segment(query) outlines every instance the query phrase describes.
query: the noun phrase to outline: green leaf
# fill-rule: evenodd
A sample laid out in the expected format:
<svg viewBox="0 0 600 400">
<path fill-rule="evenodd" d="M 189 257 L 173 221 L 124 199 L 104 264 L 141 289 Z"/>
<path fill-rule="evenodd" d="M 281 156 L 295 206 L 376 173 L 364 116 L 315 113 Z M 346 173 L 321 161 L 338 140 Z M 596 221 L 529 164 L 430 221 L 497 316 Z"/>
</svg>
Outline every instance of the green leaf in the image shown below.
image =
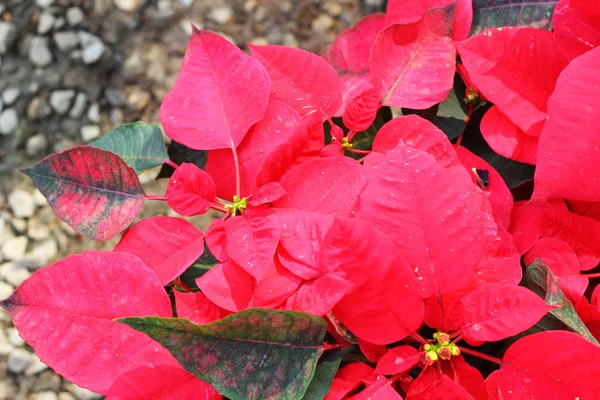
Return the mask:
<svg viewBox="0 0 600 400">
<path fill-rule="evenodd" d="M 123 160 L 139 174 L 144 171 L 162 164 L 168 160 L 168 156 L 165 147 L 161 130 L 157 125 L 149 125 L 142 122 L 137 122 L 122 125 L 111 131 L 93 143 L 92 146 L 118 154 Z"/>
<path fill-rule="evenodd" d="M 542 259 L 538 258 L 527 267 L 523 280 L 524 286 L 528 288 L 545 299 L 545 303 L 559 307 L 549 312 L 555 317 L 561 321 L 571 329 L 596 345 L 600 345 L 580 318 L 571 302 L 565 296 L 559 286 L 553 274 L 544 263 Z"/>
<path fill-rule="evenodd" d="M 342 357 L 342 351 L 339 349 L 334 349 L 324 353 L 317 366 L 314 376 L 307 389 L 303 399 L 306 400 L 323 400 L 330 390 L 333 379 L 339 367 Z"/>
<path fill-rule="evenodd" d="M 327 326 L 324 320 L 318 317 L 298 312 L 260 309 L 248 309 L 207 325 L 197 325 L 185 319 L 150 317 L 140 318 L 136 317 L 117 319 L 135 329 L 145 333 L 168 350 L 187 371 L 212 385 L 219 393 L 234 400 L 259 399 L 301 399 L 314 375 L 318 360 L 323 351 L 323 342 Z"/>
<path fill-rule="evenodd" d="M 558 1 L 540 0 L 473 0 L 473 20 L 469 37 L 493 27 L 513 26 L 516 27 L 529 27 L 550 30 L 552 29 L 552 17 L 554 9 Z"/>
<path fill-rule="evenodd" d="M 526 182 L 533 180 L 535 166 L 514 161 L 506 158 L 494 152 L 489 146 L 483 137 L 479 129 L 482 118 L 485 113 L 489 108 L 489 106 L 478 108 L 472 115 L 460 144 L 489 163 L 502 177 L 510 189 L 515 188 Z"/>
<path fill-rule="evenodd" d="M 203 170 L 205 169 L 208 153 L 206 150 L 197 150 L 191 149 L 180 143 L 173 141 L 172 140 L 167 149 L 168 155 L 170 160 L 179 165 L 183 163 L 190 163 L 194 164 Z M 164 164 L 156 179 L 166 178 L 170 178 L 174 171 L 172 167 L 166 164 Z"/>
</svg>

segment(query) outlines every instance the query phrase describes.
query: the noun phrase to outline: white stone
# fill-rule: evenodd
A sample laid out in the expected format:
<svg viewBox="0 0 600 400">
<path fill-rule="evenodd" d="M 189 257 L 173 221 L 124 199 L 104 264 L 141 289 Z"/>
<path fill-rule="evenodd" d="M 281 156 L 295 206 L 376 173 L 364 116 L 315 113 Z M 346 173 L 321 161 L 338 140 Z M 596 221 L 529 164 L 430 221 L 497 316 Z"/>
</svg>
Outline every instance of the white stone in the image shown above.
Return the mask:
<svg viewBox="0 0 600 400">
<path fill-rule="evenodd" d="M 62 392 L 58 394 L 58 399 L 61 400 L 76 400 L 74 396 L 71 394 L 67 392 Z"/>
<path fill-rule="evenodd" d="M 7 240 L 2 246 L 1 250 L 2 250 L 3 257 L 7 260 L 20 260 L 25 254 L 28 242 L 27 237 L 23 236 L 19 236 Z"/>
<path fill-rule="evenodd" d="M 69 113 L 69 116 L 76 119 L 81 117 L 83 114 L 87 105 L 87 97 L 85 93 L 81 92 L 76 95 L 75 101 L 71 110 Z"/>
<path fill-rule="evenodd" d="M 26 231 L 27 227 L 27 222 L 25 219 L 21 218 L 13 218 L 10 220 L 11 224 L 17 233 L 22 234 Z"/>
<path fill-rule="evenodd" d="M 101 136 L 101 130 L 99 126 L 95 125 L 86 125 L 82 126 L 80 131 L 82 139 L 86 143 L 96 139 Z"/>
<path fill-rule="evenodd" d="M 58 400 L 59 398 L 57 394 L 51 391 L 45 391 L 41 392 L 34 393 L 30 396 L 31 400 Z M 26 373 L 27 375 L 27 370 Z"/>
<path fill-rule="evenodd" d="M 64 385 L 67 390 L 73 394 L 77 399 L 82 400 L 94 400 L 99 399 L 103 396 L 92 392 L 84 388 L 82 388 L 72 383 L 68 383 Z"/>
<path fill-rule="evenodd" d="M 53 27 L 55 23 L 55 19 L 57 19 L 52 14 L 48 12 L 43 12 L 40 17 L 38 23 L 37 30 L 38 34 L 45 34 L 50 31 Z"/>
<path fill-rule="evenodd" d="M 54 41 L 59 50 L 63 52 L 68 52 L 74 49 L 78 46 L 79 42 L 79 38 L 76 32 L 70 31 L 63 31 L 54 33 L 53 38 Z"/>
<path fill-rule="evenodd" d="M 0 134 L 7 135 L 12 133 L 17 130 L 19 124 L 19 120 L 17 112 L 14 108 L 8 108 L 0 113 Z"/>
<path fill-rule="evenodd" d="M 29 60 L 35 65 L 39 67 L 43 67 L 46 66 L 52 62 L 52 54 L 48 45 L 46 38 L 38 36 L 31 39 L 28 55 Z"/>
<path fill-rule="evenodd" d="M 24 255 L 20 261 L 20 264 L 25 266 L 30 269 L 38 269 L 47 265 L 57 257 L 58 251 L 58 247 L 54 238 L 50 238 L 41 242 L 34 244 L 32 250 Z"/>
<path fill-rule="evenodd" d="M 35 217 L 28 219 L 27 226 L 27 236 L 32 239 L 36 241 L 41 241 L 46 239 L 50 237 L 50 230 L 47 224 Z"/>
<path fill-rule="evenodd" d="M 5 356 L 9 354 L 12 351 L 13 347 L 6 336 L 3 330 L 0 330 L 0 354 L 1 356 Z"/>
<path fill-rule="evenodd" d="M 209 12 L 208 17 L 213 21 L 219 24 L 225 24 L 230 20 L 233 15 L 233 10 L 229 5 L 224 5 L 213 9 Z"/>
<path fill-rule="evenodd" d="M 14 287 L 6 282 L 0 281 L 0 299 L 5 299 L 9 297 L 12 293 L 14 291 Z"/>
<path fill-rule="evenodd" d="M 24 346 L 25 342 L 21 337 L 19 334 L 17 329 L 13 327 L 12 327 L 8 329 L 8 339 L 11 345 L 15 347 L 20 347 Z"/>
<path fill-rule="evenodd" d="M 76 94 L 74 90 L 54 90 L 50 95 L 49 101 L 50 105 L 54 110 L 58 114 L 66 114 L 69 110 L 71 106 L 72 101 Z"/>
<path fill-rule="evenodd" d="M 27 156 L 32 157 L 41 153 L 44 152 L 47 146 L 47 140 L 45 134 L 36 134 L 28 139 L 26 143 L 26 147 L 25 149 Z"/>
<path fill-rule="evenodd" d="M 17 87 L 10 87 L 5 90 L 2 95 L 2 100 L 4 104 L 4 105 L 9 106 L 13 104 L 21 94 L 21 90 Z"/>
<path fill-rule="evenodd" d="M 333 25 L 333 19 L 327 15 L 326 14 L 322 14 L 320 15 L 312 21 L 312 29 L 317 32 L 322 33 L 324 33 L 328 31 Z"/>
<path fill-rule="evenodd" d="M 37 206 L 47 206 L 48 204 L 45 198 L 41 192 L 36 188 L 32 190 L 32 196 L 34 200 L 34 204 Z"/>
<path fill-rule="evenodd" d="M 115 0 L 115 4 L 118 8 L 122 10 L 122 11 L 131 12 L 136 10 L 145 4 L 146 0 Z"/>
<path fill-rule="evenodd" d="M 87 46 L 83 49 L 82 55 L 82 59 L 85 64 L 92 64 L 98 61 L 102 56 L 104 52 L 105 48 L 104 44 L 100 40 L 94 43 Z"/>
<path fill-rule="evenodd" d="M 67 21 L 70 26 L 77 26 L 82 23 L 85 17 L 84 13 L 80 8 L 76 7 L 71 7 L 67 9 L 66 14 Z"/>
<path fill-rule="evenodd" d="M 15 189 L 8 197 L 8 203 L 13 213 L 16 217 L 23 218 L 32 217 L 34 210 L 34 201 L 32 196 L 29 192 L 22 189 Z"/>
<path fill-rule="evenodd" d="M 100 110 L 98 102 L 93 104 L 92 103 L 88 109 L 87 116 L 90 121 L 94 123 L 99 123 L 100 121 Z"/>
<path fill-rule="evenodd" d="M 7 282 L 16 287 L 18 286 L 31 275 L 29 271 L 25 268 L 20 266 L 12 262 L 8 262 L 0 265 L 0 277 Z"/>
<path fill-rule="evenodd" d="M 36 354 L 32 354 L 32 359 L 29 366 L 26 368 L 25 372 L 25 376 L 32 376 L 37 374 L 47 369 L 49 367 L 44 363 L 42 362 Z M 58 397 L 52 392 L 44 392 L 46 393 L 50 393 L 54 395 L 53 399 L 55 399 Z"/>
<path fill-rule="evenodd" d="M 36 0 L 36 4 L 37 6 L 42 8 L 46 8 L 53 4 L 54 2 L 54 0 Z"/>
<path fill-rule="evenodd" d="M 0 54 L 5 54 L 14 41 L 17 35 L 17 30 L 14 24 L 11 22 L 0 21 Z"/>
<path fill-rule="evenodd" d="M 23 349 L 15 349 L 8 355 L 8 370 L 14 373 L 20 373 L 24 371 L 29 365 L 32 360 L 32 354 Z"/>
</svg>

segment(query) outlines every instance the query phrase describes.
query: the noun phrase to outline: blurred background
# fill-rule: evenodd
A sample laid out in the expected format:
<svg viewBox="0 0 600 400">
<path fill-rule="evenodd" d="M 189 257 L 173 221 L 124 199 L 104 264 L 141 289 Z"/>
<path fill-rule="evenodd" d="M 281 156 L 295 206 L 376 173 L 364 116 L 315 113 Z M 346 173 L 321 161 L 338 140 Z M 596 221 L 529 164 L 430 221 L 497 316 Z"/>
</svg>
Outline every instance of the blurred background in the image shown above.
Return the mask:
<svg viewBox="0 0 600 400">
<path fill-rule="evenodd" d="M 31 166 L 48 154 L 93 141 L 120 124 L 140 120 L 149 123 L 159 123 L 158 114 L 161 101 L 175 81 L 192 24 L 219 33 L 244 49 L 246 41 L 256 44 L 282 44 L 321 53 L 340 31 L 352 25 L 364 15 L 385 10 L 385 0 L 0 0 L 0 300 L 8 297 L 14 289 L 35 270 L 70 254 L 89 249 L 111 249 L 118 240 L 99 243 L 82 238 L 56 218 L 41 195 L 18 169 Z M 102 398 L 97 395 L 68 383 L 43 364 L 20 338 L 6 313 L 0 309 L 0 399 L 65 400 Z M 163 194 L 167 182 L 154 181 L 157 171 L 153 170 L 140 176 L 149 194 Z M 161 202 L 146 202 L 139 217 L 170 214 Z M 196 221 L 200 228 L 205 229 L 208 218 Z"/>
</svg>

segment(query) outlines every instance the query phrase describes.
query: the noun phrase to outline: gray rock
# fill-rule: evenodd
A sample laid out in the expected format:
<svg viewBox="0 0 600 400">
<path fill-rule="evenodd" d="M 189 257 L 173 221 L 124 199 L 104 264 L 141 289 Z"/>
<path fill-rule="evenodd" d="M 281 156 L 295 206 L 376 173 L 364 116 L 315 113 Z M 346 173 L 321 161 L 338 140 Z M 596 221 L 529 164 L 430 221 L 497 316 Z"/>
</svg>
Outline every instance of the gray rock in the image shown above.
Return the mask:
<svg viewBox="0 0 600 400">
<path fill-rule="evenodd" d="M 40 120 L 45 118 L 51 114 L 52 110 L 49 105 L 45 97 L 34 97 L 30 102 L 27 108 L 27 117 L 32 120 Z"/>
<path fill-rule="evenodd" d="M 55 21 L 56 20 L 55 16 L 48 12 L 43 12 L 45 13 L 42 13 L 39 19 L 37 29 L 37 33 L 42 35 L 47 33 L 54 27 Z"/>
<path fill-rule="evenodd" d="M 98 61 L 102 56 L 104 54 L 105 48 L 104 44 L 100 40 L 85 47 L 82 52 L 82 59 L 85 64 L 92 64 Z"/>
<path fill-rule="evenodd" d="M 47 146 L 47 140 L 45 134 L 36 134 L 28 139 L 26 143 L 26 149 L 25 149 L 27 156 L 32 157 L 41 154 L 46 150 Z"/>
<path fill-rule="evenodd" d="M 36 4 L 37 6 L 42 8 L 46 8 L 53 4 L 54 2 L 54 0 L 36 0 Z"/>
<path fill-rule="evenodd" d="M 66 114 L 69 110 L 71 106 L 72 101 L 75 96 L 75 90 L 56 90 L 51 93 L 49 101 L 50 105 L 54 111 L 58 114 Z"/>
<path fill-rule="evenodd" d="M 16 189 L 8 195 L 8 203 L 13 212 L 14 215 L 19 218 L 27 218 L 32 216 L 34 211 L 34 203 L 32 195 L 29 192 L 22 189 Z"/>
<path fill-rule="evenodd" d="M 87 104 L 87 97 L 85 93 L 81 92 L 77 94 L 77 95 L 74 103 L 69 114 L 70 117 L 75 118 L 80 118 L 83 114 L 86 108 Z"/>
<path fill-rule="evenodd" d="M 0 54 L 5 54 L 13 43 L 17 35 L 17 30 L 14 24 L 11 22 L 0 21 Z"/>
<path fill-rule="evenodd" d="M 12 293 L 14 291 L 14 287 L 8 283 L 1 281 L 0 282 L 0 296 L 4 299 L 8 298 Z"/>
<path fill-rule="evenodd" d="M 24 255 L 20 261 L 20 264 L 25 266 L 31 270 L 35 270 L 43 267 L 47 265 L 57 257 L 58 251 L 58 247 L 56 241 L 52 238 L 51 238 L 39 243 L 34 244 L 32 250 Z"/>
<path fill-rule="evenodd" d="M 28 367 L 32 360 L 32 354 L 27 351 L 23 349 L 15 349 L 9 354 L 8 361 L 8 370 L 14 373 L 20 373 L 24 371 Z"/>
<path fill-rule="evenodd" d="M 0 265 L 0 276 L 3 280 L 16 287 L 18 286 L 31 275 L 29 271 L 25 268 L 20 266 L 13 262 L 8 262 Z M 6 243 L 3 247 L 3 250 L 6 245 Z M 25 238 L 23 235 L 21 238 Z"/>
<path fill-rule="evenodd" d="M 117 7 L 122 11 L 131 12 L 136 10 L 143 6 L 146 2 L 146 0 L 115 0 L 114 2 Z"/>
<path fill-rule="evenodd" d="M 233 11 L 232 7 L 227 5 L 223 5 L 213 9 L 208 13 L 208 18 L 215 22 L 219 24 L 225 24 L 230 20 L 233 15 Z"/>
<path fill-rule="evenodd" d="M 80 8 L 76 7 L 71 7 L 67 9 L 66 14 L 66 18 L 69 25 L 74 27 L 77 26 L 82 23 L 85 17 L 84 13 Z"/>
<path fill-rule="evenodd" d="M 24 374 L 26 376 L 31 376 L 35 375 L 49 368 L 47 365 L 41 361 L 37 355 L 33 354 L 32 359 L 28 367 L 25 369 Z M 32 398 L 35 399 L 57 399 L 57 395 L 54 393 L 49 391 L 44 393 L 50 393 L 55 397 L 35 397 L 39 394 L 34 394 Z"/>
<path fill-rule="evenodd" d="M 27 237 L 23 236 L 19 236 L 8 239 L 2 246 L 1 249 L 3 256 L 6 260 L 21 260 L 25 254 L 28 242 Z M 6 266 L 5 270 L 10 272 L 12 269 Z M 4 263 L 0 268 L 5 267 L 8 263 Z M 13 282 L 9 281 L 7 277 L 7 281 L 12 284 Z"/>
<path fill-rule="evenodd" d="M 81 127 L 81 132 L 80 130 L 82 140 L 87 143 L 98 138 L 101 134 L 101 130 L 99 126 L 95 125 L 85 125 Z"/>
<path fill-rule="evenodd" d="M 60 377 L 50 370 L 47 370 L 42 372 L 36 381 L 32 389 L 34 392 L 43 391 L 47 391 L 58 392 L 61 388 L 61 381 Z M 60 396 L 59 394 L 59 399 L 63 399 Z"/>
<path fill-rule="evenodd" d="M 19 334 L 17 329 L 13 327 L 12 327 L 7 330 L 8 334 L 8 339 L 11 345 L 16 348 L 24 346 L 25 342 L 21 337 Z"/>
<path fill-rule="evenodd" d="M 61 17 L 57 18 L 54 24 L 54 30 L 59 30 L 63 27 L 65 26 L 66 20 L 63 18 L 59 18 Z"/>
<path fill-rule="evenodd" d="M 5 90 L 2 95 L 2 101 L 3 101 L 5 105 L 9 106 L 13 104 L 21 94 L 21 90 L 19 88 L 15 87 L 10 87 Z"/>
<path fill-rule="evenodd" d="M 57 32 L 53 34 L 53 39 L 58 49 L 63 52 L 68 52 L 74 49 L 78 46 L 79 42 L 79 38 L 76 32 L 72 31 L 60 31 L 62 32 Z"/>
<path fill-rule="evenodd" d="M 58 400 L 59 398 L 57 394 L 51 391 L 46 391 L 42 392 L 34 393 L 30 396 L 31 400 Z M 30 368 L 26 369 L 29 370 L 29 369 Z M 26 373 L 27 375 L 27 370 Z"/>
<path fill-rule="evenodd" d="M 36 36 L 31 39 L 28 54 L 29 59 L 35 66 L 42 67 L 46 66 L 52 62 L 52 54 L 48 46 L 47 39 L 43 37 Z"/>
<path fill-rule="evenodd" d="M 8 108 L 0 113 L 0 134 L 7 135 L 12 133 L 18 128 L 19 124 L 19 120 L 17 112 L 14 108 Z"/>
<path fill-rule="evenodd" d="M 13 347 L 8 340 L 3 330 L 0 330 L 0 355 L 3 356 L 9 355 L 13 348 Z"/>
<path fill-rule="evenodd" d="M 117 89 L 112 89 L 110 88 L 105 90 L 104 96 L 108 102 L 112 107 L 118 107 L 124 105 L 127 101 L 127 96 L 121 91 Z"/>
<path fill-rule="evenodd" d="M 87 116 L 90 121 L 94 123 L 99 123 L 100 121 L 100 110 L 98 102 L 93 104 L 92 103 L 88 109 Z"/>
<path fill-rule="evenodd" d="M 68 383 L 64 385 L 66 390 L 73 394 L 77 399 L 82 400 L 94 400 L 102 398 L 102 396 L 94 393 L 84 388 L 82 388 L 72 383 Z"/>
<path fill-rule="evenodd" d="M 2 112 L 4 107 L 4 105 L 2 100 L 0 97 L 0 112 Z"/>
</svg>

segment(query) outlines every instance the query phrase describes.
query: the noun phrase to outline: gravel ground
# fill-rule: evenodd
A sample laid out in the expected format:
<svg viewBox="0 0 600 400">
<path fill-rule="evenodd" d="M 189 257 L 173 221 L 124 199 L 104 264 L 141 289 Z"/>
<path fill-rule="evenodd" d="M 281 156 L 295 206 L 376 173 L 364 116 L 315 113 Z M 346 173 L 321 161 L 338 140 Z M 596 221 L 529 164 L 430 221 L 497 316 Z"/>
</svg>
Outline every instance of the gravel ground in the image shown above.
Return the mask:
<svg viewBox="0 0 600 400">
<path fill-rule="evenodd" d="M 47 0 L 0 0 L 0 298 L 5 298 L 35 270 L 67 255 L 85 250 L 112 248 L 117 239 L 102 244 L 83 239 L 55 217 L 42 196 L 23 175 L 15 172 L 18 168 L 30 166 L 47 154 L 92 141 L 121 123 L 142 120 L 149 123 L 157 123 L 160 102 L 175 80 L 191 28 L 192 22 L 201 28 L 220 33 L 243 48 L 246 42 L 280 44 L 321 52 L 339 31 L 355 23 L 363 14 L 384 10 L 384 0 Z M 5 312 L 0 310 L 0 399 L 66 400 L 101 398 L 95 394 L 67 382 L 41 362 L 19 336 Z M 165 182 L 154 182 L 156 171 L 149 171 L 141 176 L 152 194 L 164 191 Z M 142 209 L 141 216 L 168 215 L 169 211 L 160 203 L 148 203 Z M 206 228 L 206 218 L 194 221 L 201 228 Z"/>
</svg>

